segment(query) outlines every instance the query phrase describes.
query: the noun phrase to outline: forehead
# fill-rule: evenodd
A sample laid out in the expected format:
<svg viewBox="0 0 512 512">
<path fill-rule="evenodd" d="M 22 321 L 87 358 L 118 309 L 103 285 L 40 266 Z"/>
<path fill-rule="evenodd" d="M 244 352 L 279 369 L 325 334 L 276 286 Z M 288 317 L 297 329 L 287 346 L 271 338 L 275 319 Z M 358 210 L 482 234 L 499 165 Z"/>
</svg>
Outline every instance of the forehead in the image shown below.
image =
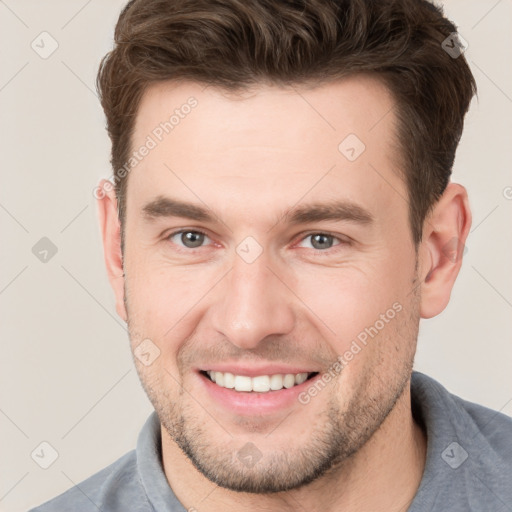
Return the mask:
<svg viewBox="0 0 512 512">
<path fill-rule="evenodd" d="M 186 196 L 191 201 L 231 198 L 233 208 L 240 197 L 239 209 L 250 209 L 250 197 L 260 202 L 293 201 L 308 193 L 312 199 L 323 197 L 331 199 L 343 194 L 350 199 L 361 198 L 373 201 L 372 196 L 381 191 L 380 202 L 390 204 L 396 200 L 396 189 L 405 190 L 396 170 L 395 114 L 393 98 L 385 86 L 370 76 L 356 76 L 310 88 L 295 86 L 283 87 L 259 85 L 238 94 L 192 82 L 164 82 L 151 85 L 144 94 L 139 107 L 132 139 L 132 151 L 147 145 L 152 147 L 129 174 L 128 201 L 139 205 L 156 195 Z"/>
</svg>

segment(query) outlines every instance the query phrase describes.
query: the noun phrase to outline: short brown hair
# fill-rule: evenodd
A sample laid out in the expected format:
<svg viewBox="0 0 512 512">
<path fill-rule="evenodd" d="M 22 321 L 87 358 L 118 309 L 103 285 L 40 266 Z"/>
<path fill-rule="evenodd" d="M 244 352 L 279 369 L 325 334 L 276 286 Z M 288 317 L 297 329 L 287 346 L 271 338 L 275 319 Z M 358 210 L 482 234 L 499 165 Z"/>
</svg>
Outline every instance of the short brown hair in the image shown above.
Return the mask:
<svg viewBox="0 0 512 512">
<path fill-rule="evenodd" d="M 319 84 L 358 73 L 369 73 L 382 79 L 393 95 L 397 105 L 397 134 L 400 150 L 400 170 L 407 185 L 409 200 L 409 217 L 413 240 L 416 245 L 421 241 L 424 220 L 447 186 L 452 169 L 456 149 L 462 133 L 464 117 L 476 88 L 474 78 L 463 55 L 457 57 L 447 52 L 441 43 L 457 30 L 454 24 L 444 17 L 442 9 L 424 0 L 131 0 L 121 12 L 115 31 L 115 47 L 102 60 L 96 79 L 112 145 L 111 162 L 114 170 L 123 168 L 128 160 L 137 109 L 146 87 L 153 82 L 186 79 L 231 90 L 241 90 L 260 83 L 278 85 Z M 115 183 L 121 224 L 125 218 L 126 171 Z M 453 39 L 447 46 L 454 47 Z"/>
</svg>

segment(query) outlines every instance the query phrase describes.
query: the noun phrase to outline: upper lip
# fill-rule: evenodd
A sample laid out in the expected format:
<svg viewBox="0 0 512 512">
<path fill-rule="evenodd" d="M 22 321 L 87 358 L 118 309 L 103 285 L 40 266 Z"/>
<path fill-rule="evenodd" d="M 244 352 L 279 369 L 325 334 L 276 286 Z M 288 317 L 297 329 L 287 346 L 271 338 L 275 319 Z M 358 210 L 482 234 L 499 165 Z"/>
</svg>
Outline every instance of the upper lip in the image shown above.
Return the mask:
<svg viewBox="0 0 512 512">
<path fill-rule="evenodd" d="M 296 366 L 271 364 L 255 366 L 256 365 L 228 364 L 212 364 L 199 368 L 200 371 L 218 371 L 224 373 L 228 372 L 234 375 L 246 376 L 253 377 L 265 375 L 284 374 L 312 373 L 320 371 L 317 369 L 309 368 L 305 366 Z"/>
</svg>

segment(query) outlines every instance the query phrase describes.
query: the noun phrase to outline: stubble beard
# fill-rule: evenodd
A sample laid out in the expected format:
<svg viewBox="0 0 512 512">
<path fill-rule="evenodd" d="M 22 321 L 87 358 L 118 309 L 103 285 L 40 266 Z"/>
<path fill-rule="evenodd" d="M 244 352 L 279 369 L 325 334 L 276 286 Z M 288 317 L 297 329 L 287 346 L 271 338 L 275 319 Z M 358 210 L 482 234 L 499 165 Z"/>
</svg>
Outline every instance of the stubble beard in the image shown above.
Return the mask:
<svg viewBox="0 0 512 512">
<path fill-rule="evenodd" d="M 410 381 L 412 370 L 419 323 L 419 290 L 415 289 L 412 301 L 404 311 L 405 318 L 393 320 L 400 323 L 384 340 L 374 339 L 369 343 L 379 343 L 402 339 L 402 351 L 399 366 L 392 375 L 383 379 L 377 367 L 369 367 L 359 381 L 358 386 L 346 407 L 342 409 L 337 399 L 337 394 L 327 389 L 322 391 L 330 396 L 324 411 L 312 421 L 313 425 L 307 440 L 295 446 L 277 447 L 261 450 L 261 459 L 252 467 L 245 466 L 237 456 L 240 447 L 233 438 L 219 445 L 211 434 L 211 428 L 221 429 L 206 412 L 202 411 L 204 418 L 197 418 L 197 404 L 174 379 L 166 375 L 149 378 L 140 364 L 136 364 L 142 385 L 170 439 L 182 450 L 198 471 L 215 484 L 233 491 L 260 494 L 283 492 L 302 487 L 339 470 L 362 448 L 383 423 L 402 397 Z M 168 387 L 161 382 L 173 385 L 177 390 L 172 397 Z M 330 382 L 327 388 L 338 383 L 338 378 Z M 284 421 L 278 428 L 286 428 L 288 422 Z M 308 416 L 305 409 L 301 415 L 307 420 Z M 130 338 L 133 333 L 128 320 Z M 343 393 L 342 389 L 338 387 L 337 391 Z"/>
</svg>

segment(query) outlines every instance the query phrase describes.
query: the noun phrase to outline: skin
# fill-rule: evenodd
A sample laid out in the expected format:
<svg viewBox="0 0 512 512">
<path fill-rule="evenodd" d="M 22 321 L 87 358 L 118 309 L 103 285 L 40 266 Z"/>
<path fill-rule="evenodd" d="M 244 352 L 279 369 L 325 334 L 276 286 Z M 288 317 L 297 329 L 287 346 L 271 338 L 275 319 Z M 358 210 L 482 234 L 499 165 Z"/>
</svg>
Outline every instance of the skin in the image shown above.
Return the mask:
<svg viewBox="0 0 512 512">
<path fill-rule="evenodd" d="M 420 318 L 431 318 L 445 309 L 462 262 L 460 253 L 472 222 L 465 188 L 451 182 L 425 222 L 422 243 L 415 249 L 409 224 L 406 186 L 396 169 L 395 119 L 393 97 L 378 80 L 361 75 L 311 88 L 261 85 L 239 95 L 189 82 L 152 84 L 142 97 L 132 141 L 136 149 L 160 122 L 193 95 L 199 104 L 129 173 L 124 255 L 120 246 L 120 229 L 115 194 L 110 192 L 98 202 L 109 279 L 115 293 L 117 312 L 129 325 L 132 350 L 148 337 L 161 353 L 148 367 L 134 357 L 141 381 L 162 423 L 163 466 L 169 484 L 183 505 L 202 511 L 227 510 L 316 510 L 387 511 L 407 509 L 419 485 L 425 463 L 426 437 L 411 414 L 409 386 Z M 372 325 L 396 302 L 403 308 L 307 405 L 298 403 L 268 414 L 234 414 L 207 395 L 195 369 L 222 362 L 283 362 L 325 372 L 365 328 Z M 374 222 L 364 224 L 349 220 L 322 220 L 292 226 L 283 215 L 288 208 L 335 200 L 349 200 L 370 212 Z M 143 214 L 144 205 L 162 195 L 208 207 L 217 219 L 212 223 L 176 217 L 149 218 Z M 349 133 L 356 134 L 367 148 L 354 162 L 347 160 L 337 147 Z M 250 264 L 238 255 L 235 247 L 251 235 L 264 251 Z M 180 235 L 168 236 L 179 229 L 200 230 L 207 234 L 201 247 L 188 249 Z M 246 467 L 236 454 L 250 441 L 262 456 L 254 466 Z M 328 233 L 333 247 L 318 247 L 310 235 Z M 446 247 L 459 239 L 459 253 L 447 255 Z"/>
</svg>

